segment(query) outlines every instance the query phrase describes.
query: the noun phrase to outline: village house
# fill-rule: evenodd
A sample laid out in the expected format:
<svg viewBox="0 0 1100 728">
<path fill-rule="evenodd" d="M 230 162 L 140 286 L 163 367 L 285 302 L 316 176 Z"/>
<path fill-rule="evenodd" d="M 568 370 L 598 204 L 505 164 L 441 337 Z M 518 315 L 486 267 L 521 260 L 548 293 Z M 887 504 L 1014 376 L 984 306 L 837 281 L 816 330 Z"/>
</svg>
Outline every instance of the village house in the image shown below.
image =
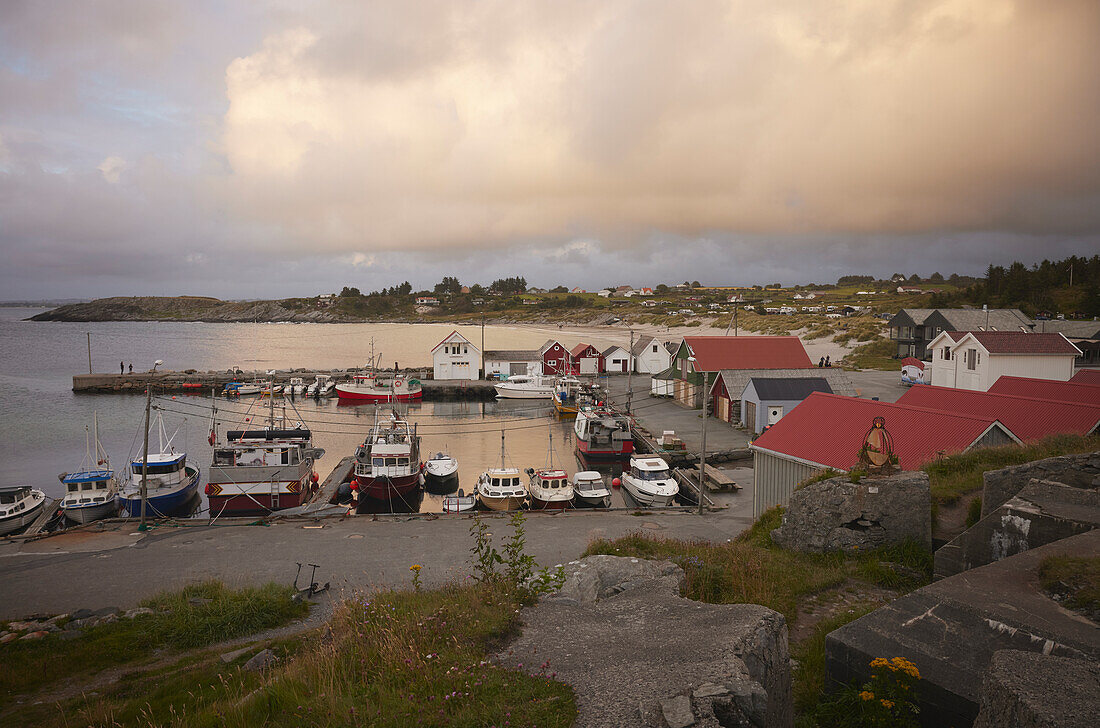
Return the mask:
<svg viewBox="0 0 1100 728">
<path fill-rule="evenodd" d="M 670 368 L 672 360 L 672 353 L 666 345 L 649 336 L 645 336 L 636 341 L 631 352 L 636 372 L 646 374 L 656 374 Z"/>
<path fill-rule="evenodd" d="M 422 296 L 415 299 L 415 304 L 418 306 L 437 306 L 441 303 L 437 298 L 433 297 L 426 296 Z"/>
<path fill-rule="evenodd" d="M 605 370 L 604 360 L 601 352 L 592 345 L 580 343 L 569 352 L 569 372 L 575 374 L 598 374 Z"/>
<path fill-rule="evenodd" d="M 579 287 L 575 287 L 569 291 L 571 292 L 569 293 L 578 294 L 584 294 L 588 292 L 584 289 Z"/>
<path fill-rule="evenodd" d="M 453 331 L 447 337 L 432 349 L 434 372 L 434 380 L 476 380 L 480 378 L 480 350 L 457 331 Z"/>
<path fill-rule="evenodd" d="M 546 376 L 567 374 L 571 371 L 572 363 L 569 350 L 564 347 L 560 342 L 551 339 L 544 343 L 538 350 L 538 355 L 541 361 L 541 373 Z"/>
<path fill-rule="evenodd" d="M 631 354 L 624 348 L 617 345 L 613 345 L 602 352 L 601 356 L 604 363 L 604 370 L 609 373 L 627 373 L 632 370 L 633 360 Z"/>
<path fill-rule="evenodd" d="M 1061 334 L 1039 334 L 1020 331 L 944 331 L 927 346 L 932 358 L 931 386 L 987 391 L 1003 375 L 1067 381 L 1073 374 L 1074 360 L 1081 352 Z"/>
<path fill-rule="evenodd" d="M 746 413 L 746 407 L 753 401 L 758 412 L 766 401 L 745 396 L 752 379 L 780 380 L 811 379 L 823 379 L 827 386 L 817 389 L 805 389 L 802 399 L 812 391 L 823 391 L 846 396 L 856 396 L 856 390 L 846 372 L 838 367 L 823 368 L 819 367 L 810 372 L 805 368 L 781 369 L 729 369 L 720 371 L 713 379 L 710 393 L 711 401 L 711 411 L 715 417 L 732 425 L 750 426 L 753 419 L 751 413 Z M 785 403 L 775 400 L 776 404 L 783 408 L 779 416 L 788 412 L 797 402 L 788 399 Z M 770 389 L 766 394 L 770 396 L 776 389 Z"/>
<path fill-rule="evenodd" d="M 659 302 L 652 300 L 641 300 L 641 306 L 649 308 L 656 307 Z"/>
<path fill-rule="evenodd" d="M 543 361 L 541 352 L 537 350 L 486 350 L 484 353 L 486 377 L 505 378 L 516 375 L 536 375 L 540 373 Z"/>
<path fill-rule="evenodd" d="M 833 393 L 825 377 L 778 378 L 766 377 L 751 377 L 741 396 L 741 408 L 740 425 L 755 433 L 763 431 L 765 427 L 773 425 L 813 392 Z M 728 422 L 730 418 L 728 411 L 723 418 L 723 405 L 715 408 L 716 416 Z"/>
<path fill-rule="evenodd" d="M 598 296 L 606 298 L 610 297 L 612 295 L 612 291 L 608 289 L 601 289 L 597 294 Z"/>
<path fill-rule="evenodd" d="M 650 297 L 654 295 L 653 289 L 648 287 L 644 287 L 639 289 L 637 293 L 640 296 L 646 297 Z"/>
<path fill-rule="evenodd" d="M 1095 320 L 1087 321 L 1041 320 L 1036 319 L 1034 330 L 1039 333 L 1061 333 L 1083 353 L 1075 361 L 1075 367 L 1100 367 L 1100 321 Z"/>
<path fill-rule="evenodd" d="M 330 307 L 334 303 L 336 298 L 335 294 L 328 293 L 326 294 L 321 294 L 317 296 L 317 303 L 318 307 Z"/>
<path fill-rule="evenodd" d="M 703 406 L 704 378 L 713 383 L 722 370 L 814 369 L 801 341 L 794 336 L 691 336 L 683 339 L 676 351 L 672 365 L 677 373 L 674 397 L 677 402 L 687 407 L 696 408 Z"/>
<path fill-rule="evenodd" d="M 889 320 L 890 338 L 897 343 L 896 357 L 901 358 L 909 356 L 928 361 L 928 344 L 944 331 L 1031 331 L 1036 324 L 1017 309 L 902 309 Z"/>
<path fill-rule="evenodd" d="M 1020 441 L 1009 429 L 995 418 L 947 412 L 817 392 L 810 395 L 751 444 L 754 461 L 754 485 L 753 516 L 758 517 L 766 510 L 777 505 L 786 505 L 798 484 L 828 469 L 843 473 L 852 469 L 858 462 L 859 453 L 876 418 L 883 418 L 900 470 L 916 470 L 928 462 L 948 454 L 965 452 L 975 448 L 1008 444 Z"/>
</svg>

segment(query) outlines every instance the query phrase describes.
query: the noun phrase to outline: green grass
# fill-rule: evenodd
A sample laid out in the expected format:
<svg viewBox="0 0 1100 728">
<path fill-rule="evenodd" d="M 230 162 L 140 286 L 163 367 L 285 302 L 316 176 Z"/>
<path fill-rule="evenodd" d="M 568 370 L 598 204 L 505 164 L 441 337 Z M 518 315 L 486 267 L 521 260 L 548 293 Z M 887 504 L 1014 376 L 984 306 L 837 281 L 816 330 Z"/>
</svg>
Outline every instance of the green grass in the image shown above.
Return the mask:
<svg viewBox="0 0 1100 728">
<path fill-rule="evenodd" d="M 231 726 L 403 726 L 426 725 L 478 726 L 497 725 L 567 727 L 575 720 L 576 710 L 571 688 L 555 680 L 549 666 L 536 667 L 537 674 L 504 669 L 486 659 L 519 629 L 521 594 L 500 584 L 473 584 L 420 592 L 392 591 L 357 596 L 338 605 L 330 622 L 320 630 L 271 646 L 281 660 L 265 673 L 243 672 L 238 664 L 226 665 L 210 653 L 125 680 L 96 694 L 52 706 L 28 706 L 15 716 L 19 722 L 47 726 Z"/>
<path fill-rule="evenodd" d="M 1040 565 L 1039 571 L 1040 583 L 1045 591 L 1056 593 L 1065 597 L 1064 603 L 1067 607 L 1095 615 L 1100 613 L 1100 557 L 1074 557 L 1061 555 L 1048 557 Z"/>
<path fill-rule="evenodd" d="M 825 672 L 825 638 L 831 632 L 873 611 L 878 605 L 868 605 L 856 606 L 849 612 L 842 613 L 823 620 L 816 625 L 811 635 L 800 643 L 792 646 L 791 654 L 798 664 L 792 676 L 795 712 L 801 715 L 812 715 L 824 694 Z M 814 725 L 812 719 L 807 725 Z"/>
<path fill-rule="evenodd" d="M 925 465 L 922 469 L 929 474 L 933 504 L 952 504 L 958 501 L 962 496 L 982 489 L 984 472 L 1056 456 L 1100 450 L 1100 436 L 1057 435 L 1036 442 L 1021 445 L 1015 444 L 992 448 L 983 448 L 949 456 Z"/>
<path fill-rule="evenodd" d="M 80 639 L 64 640 L 53 634 L 33 641 L 18 641 L 4 646 L 0 669 L 0 707 L 10 703 L 17 694 L 31 692 L 46 684 L 65 680 L 123 664 L 148 660 L 158 652 L 187 650 L 244 636 L 284 624 L 309 612 L 307 604 L 291 602 L 292 588 L 273 584 L 237 590 L 229 589 L 219 582 L 206 582 L 186 587 L 181 591 L 161 594 L 142 603 L 158 612 L 88 629 Z M 211 601 L 193 605 L 187 601 L 193 598 Z"/>
<path fill-rule="evenodd" d="M 844 367 L 851 369 L 872 369 L 886 371 L 898 370 L 900 378 L 900 361 L 894 358 L 897 348 L 896 342 L 886 338 L 880 338 L 856 347 L 846 354 L 843 359 Z"/>
</svg>

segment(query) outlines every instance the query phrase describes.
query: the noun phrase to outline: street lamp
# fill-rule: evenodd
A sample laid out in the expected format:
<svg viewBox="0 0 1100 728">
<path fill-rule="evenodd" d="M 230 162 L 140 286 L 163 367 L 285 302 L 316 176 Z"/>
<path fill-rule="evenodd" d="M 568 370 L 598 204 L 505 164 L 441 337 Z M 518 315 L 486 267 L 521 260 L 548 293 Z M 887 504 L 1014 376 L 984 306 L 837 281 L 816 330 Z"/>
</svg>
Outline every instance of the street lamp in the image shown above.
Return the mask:
<svg viewBox="0 0 1100 728">
<path fill-rule="evenodd" d="M 159 359 L 155 361 L 152 369 L 151 372 L 155 372 L 158 366 L 163 365 L 164 361 Z"/>
<path fill-rule="evenodd" d="M 701 445 L 698 484 L 698 513 L 701 515 L 704 509 L 704 491 L 705 469 L 706 438 L 707 426 L 707 407 L 709 395 L 709 372 L 703 372 L 704 378 L 704 385 L 702 403 L 702 422 Z M 693 355 L 686 358 L 693 364 L 693 369 L 696 359 Z"/>
</svg>

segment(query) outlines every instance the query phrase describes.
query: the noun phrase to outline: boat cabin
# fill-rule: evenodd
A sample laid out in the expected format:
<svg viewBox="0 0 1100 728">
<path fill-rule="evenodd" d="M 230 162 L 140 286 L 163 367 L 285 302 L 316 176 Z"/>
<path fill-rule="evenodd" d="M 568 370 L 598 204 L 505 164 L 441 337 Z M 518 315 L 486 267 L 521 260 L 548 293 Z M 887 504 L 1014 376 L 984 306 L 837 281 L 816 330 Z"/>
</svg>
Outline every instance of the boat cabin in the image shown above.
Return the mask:
<svg viewBox="0 0 1100 728">
<path fill-rule="evenodd" d="M 514 468 L 491 470 L 484 475 L 485 481 L 482 488 L 485 495 L 492 497 L 507 497 L 522 496 L 526 494 L 524 487 L 521 483 L 519 470 Z"/>
<path fill-rule="evenodd" d="M 156 480 L 163 483 L 176 483 L 181 482 L 185 473 L 186 454 L 167 453 L 149 454 L 147 470 L 147 480 Z M 132 481 L 140 486 L 144 462 L 140 459 L 131 462 Z"/>
<path fill-rule="evenodd" d="M 663 459 L 657 458 L 647 458 L 649 459 L 635 460 L 631 460 L 631 475 L 639 480 L 657 481 L 664 480 L 668 480 L 672 477 L 667 464 Z"/>
<path fill-rule="evenodd" d="M 66 494 L 64 500 L 67 504 L 81 504 L 100 503 L 105 501 L 109 495 L 113 498 L 111 491 L 114 472 L 110 470 L 99 470 L 97 471 L 87 471 L 64 475 L 62 481 L 66 488 Z"/>
<path fill-rule="evenodd" d="M 546 489 L 555 490 L 567 487 L 571 487 L 568 480 L 568 477 L 564 470 L 556 469 L 552 470 L 547 470 L 537 471 L 535 475 L 541 487 Z"/>
<path fill-rule="evenodd" d="M 31 496 L 33 490 L 31 486 L 17 486 L 6 488 L 0 488 L 0 517 L 6 517 L 10 515 L 15 515 L 27 509 Z"/>
</svg>

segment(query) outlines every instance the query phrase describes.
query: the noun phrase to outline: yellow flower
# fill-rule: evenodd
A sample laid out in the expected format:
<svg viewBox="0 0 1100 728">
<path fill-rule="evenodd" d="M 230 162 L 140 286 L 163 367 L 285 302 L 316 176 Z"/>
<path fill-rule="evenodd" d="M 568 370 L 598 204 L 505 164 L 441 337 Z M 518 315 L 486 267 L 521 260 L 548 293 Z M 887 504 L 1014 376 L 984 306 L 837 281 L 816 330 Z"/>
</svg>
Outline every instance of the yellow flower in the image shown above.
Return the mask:
<svg viewBox="0 0 1100 728">
<path fill-rule="evenodd" d="M 889 665 L 889 661 L 884 658 L 876 658 L 870 662 L 870 667 L 881 667 Z"/>
<path fill-rule="evenodd" d="M 411 571 L 419 572 L 422 568 L 422 566 L 418 564 L 415 564 L 409 567 Z"/>
<path fill-rule="evenodd" d="M 875 696 L 873 692 L 867 691 L 862 691 L 859 695 L 862 700 L 867 701 L 873 700 Z"/>
<path fill-rule="evenodd" d="M 894 702 L 889 700 L 883 699 L 880 700 L 880 701 L 884 707 L 888 708 L 888 709 L 893 707 L 894 706 Z"/>
</svg>

